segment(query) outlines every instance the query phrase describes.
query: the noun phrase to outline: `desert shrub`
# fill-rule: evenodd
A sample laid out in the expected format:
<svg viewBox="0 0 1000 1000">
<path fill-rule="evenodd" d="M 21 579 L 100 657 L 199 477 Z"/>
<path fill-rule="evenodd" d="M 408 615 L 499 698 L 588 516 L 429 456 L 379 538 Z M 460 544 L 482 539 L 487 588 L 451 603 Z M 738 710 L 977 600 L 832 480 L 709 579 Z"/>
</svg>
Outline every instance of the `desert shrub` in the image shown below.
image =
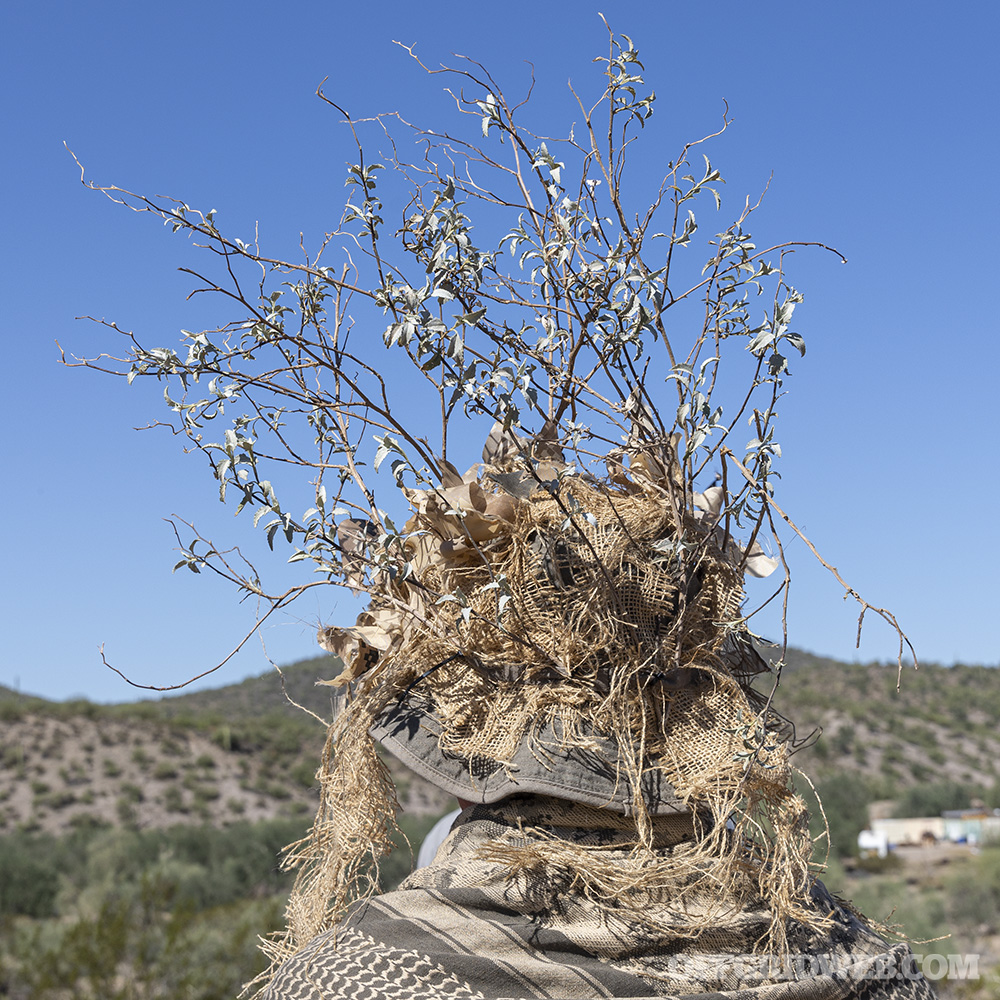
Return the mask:
<svg viewBox="0 0 1000 1000">
<path fill-rule="evenodd" d="M 399 819 L 399 830 L 395 832 L 392 838 L 393 848 L 390 854 L 381 860 L 379 865 L 378 880 L 381 891 L 385 892 L 396 888 L 400 882 L 410 874 L 422 841 L 439 817 L 435 816 L 423 817 L 410 817 L 403 814 Z"/>
<path fill-rule="evenodd" d="M 135 804 L 134 800 L 127 796 L 120 796 L 116 801 L 116 814 L 122 826 L 130 828 L 135 826 L 138 821 L 138 814 L 135 808 Z"/>
<path fill-rule="evenodd" d="M 289 773 L 289 778 L 297 784 L 305 788 L 312 788 L 316 786 L 316 763 L 308 760 L 302 760 L 293 767 Z"/>
<path fill-rule="evenodd" d="M 73 829 L 86 831 L 91 830 L 107 829 L 110 825 L 109 821 L 102 818 L 91 813 L 78 813 L 69 820 L 69 824 Z"/>
<path fill-rule="evenodd" d="M 832 744 L 834 752 L 841 755 L 845 755 L 850 754 L 854 746 L 855 730 L 853 726 L 849 725 L 841 725 L 832 739 Z"/>
<path fill-rule="evenodd" d="M 92 780 L 91 776 L 85 768 L 78 762 L 75 761 L 67 767 L 60 768 L 60 776 L 66 785 L 71 785 L 83 784 Z"/>
<path fill-rule="evenodd" d="M 163 753 L 172 756 L 185 756 L 190 752 L 186 744 L 183 744 L 172 738 L 165 738 L 160 743 L 160 748 Z"/>
<path fill-rule="evenodd" d="M 19 699 L 6 697 L 0 700 L 0 722 L 9 723 L 17 722 L 22 720 L 25 713 Z"/>
<path fill-rule="evenodd" d="M 285 800 L 290 798 L 292 793 L 288 788 L 283 781 L 275 780 L 269 780 L 262 774 L 252 786 L 252 790 L 263 796 L 279 800 Z"/>
<path fill-rule="evenodd" d="M 171 785 L 166 788 L 163 797 L 163 806 L 170 812 L 183 812 L 187 811 L 182 790 L 177 785 Z"/>
<path fill-rule="evenodd" d="M 201 915 L 186 907 L 172 904 L 167 887 L 151 878 L 136 898 L 107 898 L 96 913 L 81 915 L 72 921 L 33 927 L 15 938 L 7 971 L 6 991 L 29 1000 L 61 996 L 82 1000 L 132 1000 L 137 997 L 184 997 L 188 1000 L 229 1000 L 238 995 L 243 985 L 263 968 L 257 948 L 256 929 L 277 923 L 283 902 L 281 897 L 231 905 L 219 911 Z"/>
<path fill-rule="evenodd" d="M 841 773 L 817 782 L 817 786 L 829 826 L 831 858 L 853 857 L 857 852 L 857 835 L 868 823 L 867 806 L 876 797 L 872 786 L 858 775 Z M 808 804 L 811 817 L 810 829 L 814 837 L 820 837 L 824 832 L 823 820 L 812 789 L 803 789 L 802 793 Z M 821 842 L 818 850 L 824 850 Z"/>
<path fill-rule="evenodd" d="M 903 866 L 902 859 L 896 853 L 889 853 L 885 857 L 871 856 L 858 858 L 855 866 L 857 870 L 873 874 L 899 873 Z"/>
<path fill-rule="evenodd" d="M 895 817 L 908 817 L 937 816 L 947 810 L 968 808 L 971 798 L 982 794 L 982 790 L 976 786 L 942 781 L 934 783 L 913 786 L 907 789 L 897 803 L 894 813 Z"/>
<path fill-rule="evenodd" d="M 977 936 L 1000 934 L 1000 845 L 988 844 L 973 861 L 970 865 L 962 869 L 949 879 L 948 886 L 949 891 L 948 916 L 956 928 Z"/>
<path fill-rule="evenodd" d="M 144 801 L 145 797 L 143 790 L 138 786 L 132 783 L 126 782 L 120 786 L 121 796 L 131 802 L 136 803 Z"/>
<path fill-rule="evenodd" d="M 0 915 L 24 915 L 34 917 L 49 917 L 55 912 L 55 902 L 59 887 L 59 876 L 51 861 L 51 855 L 43 850 L 44 841 L 22 835 L 3 837 L 0 846 Z"/>
<path fill-rule="evenodd" d="M 56 810 L 62 809 L 76 802 L 78 797 L 72 792 L 68 790 L 62 790 L 60 791 L 53 791 L 36 797 L 35 802 L 35 806 Z"/>
</svg>

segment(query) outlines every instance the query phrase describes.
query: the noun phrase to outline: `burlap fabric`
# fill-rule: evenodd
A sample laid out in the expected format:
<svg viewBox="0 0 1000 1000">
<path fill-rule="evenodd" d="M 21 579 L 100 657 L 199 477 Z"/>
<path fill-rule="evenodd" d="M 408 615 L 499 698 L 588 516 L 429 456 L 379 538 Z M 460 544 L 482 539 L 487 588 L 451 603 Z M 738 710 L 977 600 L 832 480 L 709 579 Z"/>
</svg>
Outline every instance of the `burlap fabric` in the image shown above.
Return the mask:
<svg viewBox="0 0 1000 1000">
<path fill-rule="evenodd" d="M 610 906 L 593 879 L 583 881 L 573 855 L 590 854 L 596 871 L 605 860 L 627 867 L 635 840 L 635 826 L 612 812 L 540 796 L 519 796 L 465 810 L 431 866 L 414 872 L 396 891 L 356 903 L 340 925 L 319 935 L 280 967 L 263 996 L 269 1000 L 527 1000 L 611 997 L 719 997 L 794 1000 L 925 1000 L 935 994 L 916 970 L 906 945 L 890 946 L 815 882 L 810 902 L 821 918 L 813 927 L 793 923 L 787 928 L 788 952 L 780 960 L 758 950 L 773 917 L 760 900 L 725 909 L 709 891 L 678 906 L 676 896 L 638 879 L 639 895 Z M 656 852 L 682 855 L 694 837 L 692 817 L 675 815 L 655 819 Z M 542 844 L 535 864 L 522 861 Z M 704 917 L 714 910 L 708 929 Z"/>
</svg>

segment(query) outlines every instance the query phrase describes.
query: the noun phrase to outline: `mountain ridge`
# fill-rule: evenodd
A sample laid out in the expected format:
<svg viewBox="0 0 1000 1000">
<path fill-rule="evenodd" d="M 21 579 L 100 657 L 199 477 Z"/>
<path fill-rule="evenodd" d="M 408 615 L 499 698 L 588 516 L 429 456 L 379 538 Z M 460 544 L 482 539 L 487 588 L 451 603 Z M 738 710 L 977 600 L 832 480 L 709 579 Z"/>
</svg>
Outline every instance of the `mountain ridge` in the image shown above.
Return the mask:
<svg viewBox="0 0 1000 1000">
<path fill-rule="evenodd" d="M 330 689 L 314 683 L 338 673 L 339 660 L 322 655 L 238 682 L 198 692 L 105 705 L 77 698 L 59 702 L 0 688 L 0 831 L 28 830 L 62 833 L 85 824 L 155 827 L 185 822 L 206 822 L 222 826 L 241 820 L 300 817 L 305 824 L 317 805 L 316 772 L 331 708 Z M 794 722 L 801 737 L 821 728 L 823 733 L 794 754 L 793 763 L 818 782 L 849 777 L 863 782 L 869 798 L 897 798 L 914 786 L 945 782 L 976 789 L 1000 788 L 1000 732 L 1000 671 L 992 667 L 927 665 L 905 673 L 898 693 L 896 665 L 847 663 L 789 648 L 774 705 Z M 387 758 L 404 808 L 416 816 L 446 811 L 449 797 Z M 766 675 L 759 686 L 767 691 Z"/>
</svg>

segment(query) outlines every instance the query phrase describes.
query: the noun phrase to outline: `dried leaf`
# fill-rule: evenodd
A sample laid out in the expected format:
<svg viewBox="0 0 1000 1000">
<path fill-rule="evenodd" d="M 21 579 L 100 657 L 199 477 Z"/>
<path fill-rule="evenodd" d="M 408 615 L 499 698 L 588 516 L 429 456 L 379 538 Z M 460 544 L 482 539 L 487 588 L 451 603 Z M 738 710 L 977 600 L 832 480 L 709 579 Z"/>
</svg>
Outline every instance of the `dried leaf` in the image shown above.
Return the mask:
<svg viewBox="0 0 1000 1000">
<path fill-rule="evenodd" d="M 693 499 L 696 508 L 700 511 L 710 514 L 715 521 L 721 514 L 726 492 L 720 486 L 711 486 L 702 493 L 695 493 Z"/>
<path fill-rule="evenodd" d="M 519 500 L 526 500 L 539 488 L 534 478 L 523 472 L 490 472 L 489 476 L 504 492 Z"/>
<path fill-rule="evenodd" d="M 524 451 L 525 440 L 513 432 L 511 428 L 504 429 L 503 424 L 498 421 L 493 425 L 485 443 L 482 454 L 484 464 L 496 466 L 502 466 L 507 464 Z"/>
<path fill-rule="evenodd" d="M 755 541 L 751 547 L 745 561 L 745 570 L 752 576 L 759 578 L 765 578 L 775 571 L 780 565 L 779 561 L 765 554 L 759 543 Z"/>
<path fill-rule="evenodd" d="M 435 457 L 435 459 L 441 479 L 441 483 L 443 487 L 448 487 L 457 486 L 467 481 L 458 471 L 453 464 L 443 457 Z"/>
<path fill-rule="evenodd" d="M 498 517 L 509 522 L 513 522 L 515 518 L 516 506 L 513 500 L 510 496 L 503 494 L 492 494 L 487 497 L 486 508 L 486 515 L 493 517 Z"/>
<path fill-rule="evenodd" d="M 555 422 L 548 419 L 536 436 L 531 440 L 530 451 L 533 458 L 540 460 L 548 460 L 553 462 L 565 464 L 563 449 L 559 444 L 559 437 L 558 428 Z"/>
</svg>

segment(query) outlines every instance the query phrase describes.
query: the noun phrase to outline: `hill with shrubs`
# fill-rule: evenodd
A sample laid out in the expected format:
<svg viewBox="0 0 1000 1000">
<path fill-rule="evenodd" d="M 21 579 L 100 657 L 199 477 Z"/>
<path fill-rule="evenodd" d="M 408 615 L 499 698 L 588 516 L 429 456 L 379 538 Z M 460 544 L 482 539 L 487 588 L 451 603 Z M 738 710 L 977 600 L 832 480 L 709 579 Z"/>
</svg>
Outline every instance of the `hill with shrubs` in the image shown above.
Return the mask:
<svg viewBox="0 0 1000 1000">
<path fill-rule="evenodd" d="M 232 997 L 261 969 L 256 936 L 279 926 L 291 876 L 279 869 L 280 848 L 306 834 L 317 802 L 315 775 L 331 708 L 329 690 L 314 683 L 337 673 L 338 661 L 323 656 L 211 691 L 111 705 L 82 701 L 54 702 L 0 688 L 0 995 L 24 999 L 186 996 L 200 1000 Z M 876 917 L 894 916 L 912 938 L 955 933 L 946 951 L 978 947 L 986 969 L 1000 959 L 1000 848 L 951 856 L 916 873 L 891 856 L 884 864 L 855 860 L 856 837 L 873 802 L 899 815 L 929 815 L 975 802 L 1000 808 L 1000 669 L 969 666 L 926 666 L 905 673 L 898 693 L 895 666 L 843 663 L 792 650 L 774 704 L 795 723 L 802 746 L 793 759 L 818 788 L 824 802 L 831 849 L 826 882 Z M 399 846 L 378 873 L 383 886 L 393 886 L 410 871 L 412 852 L 434 821 L 454 804 L 447 796 L 390 760 L 402 807 Z M 1000 997 L 1000 985 L 939 983 L 943 993 L 972 998 Z M 822 851 L 828 839 L 819 809 L 814 807 L 814 830 Z M 807 781 L 799 781 L 806 798 L 815 798 Z"/>
</svg>

